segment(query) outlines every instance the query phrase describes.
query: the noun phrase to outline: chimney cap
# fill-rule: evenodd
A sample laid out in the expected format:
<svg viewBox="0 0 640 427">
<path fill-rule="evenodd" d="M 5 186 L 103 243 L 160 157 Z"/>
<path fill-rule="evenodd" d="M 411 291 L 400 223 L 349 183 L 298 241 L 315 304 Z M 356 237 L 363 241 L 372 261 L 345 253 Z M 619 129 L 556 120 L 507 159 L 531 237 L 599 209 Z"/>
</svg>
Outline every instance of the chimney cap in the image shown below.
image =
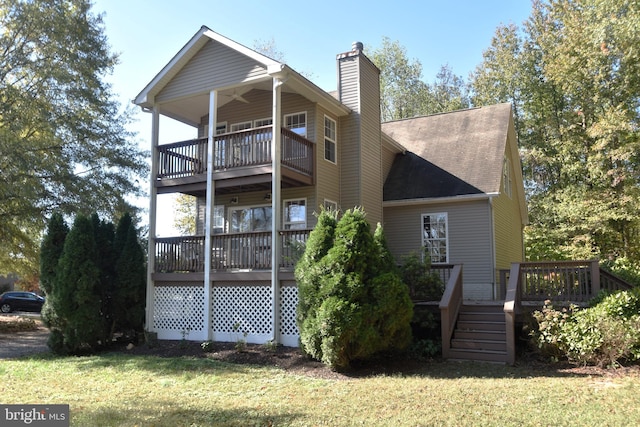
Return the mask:
<svg viewBox="0 0 640 427">
<path fill-rule="evenodd" d="M 352 43 L 352 50 L 355 51 L 363 51 L 363 43 L 358 41 L 356 41 Z"/>
</svg>

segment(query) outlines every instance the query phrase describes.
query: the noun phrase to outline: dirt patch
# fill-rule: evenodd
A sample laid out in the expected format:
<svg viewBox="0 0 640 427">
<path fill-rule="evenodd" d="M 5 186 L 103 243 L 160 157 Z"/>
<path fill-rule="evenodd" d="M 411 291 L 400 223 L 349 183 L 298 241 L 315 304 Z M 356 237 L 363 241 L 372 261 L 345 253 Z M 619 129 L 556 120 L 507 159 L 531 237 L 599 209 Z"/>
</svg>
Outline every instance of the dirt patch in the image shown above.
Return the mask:
<svg viewBox="0 0 640 427">
<path fill-rule="evenodd" d="M 50 351 L 46 343 L 49 335 L 49 330 L 41 324 L 43 323 L 38 319 L 34 317 L 35 325 L 35 329 L 0 333 L 0 359 L 7 359 L 14 358 L 36 354 L 49 352 Z M 0 315 L 0 322 L 16 322 L 16 315 Z"/>
</svg>

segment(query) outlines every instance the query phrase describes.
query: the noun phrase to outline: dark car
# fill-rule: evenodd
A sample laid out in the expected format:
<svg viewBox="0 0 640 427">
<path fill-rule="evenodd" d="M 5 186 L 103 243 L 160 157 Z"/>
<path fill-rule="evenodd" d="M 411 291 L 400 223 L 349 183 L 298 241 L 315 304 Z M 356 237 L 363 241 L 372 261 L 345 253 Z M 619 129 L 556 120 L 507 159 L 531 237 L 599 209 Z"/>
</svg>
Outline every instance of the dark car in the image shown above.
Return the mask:
<svg viewBox="0 0 640 427">
<path fill-rule="evenodd" d="M 0 295 L 0 311 L 3 313 L 8 313 L 13 311 L 17 311 L 40 312 L 45 300 L 44 298 L 32 292 L 20 291 L 9 291 Z"/>
</svg>

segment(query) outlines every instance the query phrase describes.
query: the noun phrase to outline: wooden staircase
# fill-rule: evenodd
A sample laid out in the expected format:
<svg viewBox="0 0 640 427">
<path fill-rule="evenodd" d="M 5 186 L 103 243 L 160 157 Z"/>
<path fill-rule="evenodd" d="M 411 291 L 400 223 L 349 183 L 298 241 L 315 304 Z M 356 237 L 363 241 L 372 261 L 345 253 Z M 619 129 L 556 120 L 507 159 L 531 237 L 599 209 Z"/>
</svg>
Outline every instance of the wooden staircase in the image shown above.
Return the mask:
<svg viewBox="0 0 640 427">
<path fill-rule="evenodd" d="M 448 359 L 457 360 L 467 360 L 506 363 L 508 362 L 507 355 L 506 322 L 502 304 L 497 305 L 483 304 L 466 304 L 462 303 L 451 340 Z"/>
</svg>

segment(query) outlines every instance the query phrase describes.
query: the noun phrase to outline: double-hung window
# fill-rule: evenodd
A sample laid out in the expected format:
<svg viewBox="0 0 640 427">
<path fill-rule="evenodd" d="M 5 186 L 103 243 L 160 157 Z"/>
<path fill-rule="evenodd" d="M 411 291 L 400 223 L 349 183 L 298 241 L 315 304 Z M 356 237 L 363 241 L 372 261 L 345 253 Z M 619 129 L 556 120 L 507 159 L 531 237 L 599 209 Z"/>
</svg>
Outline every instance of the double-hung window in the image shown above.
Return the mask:
<svg viewBox="0 0 640 427">
<path fill-rule="evenodd" d="M 324 118 L 324 156 L 325 160 L 336 163 L 336 140 L 337 136 L 336 127 L 336 122 L 332 119 L 326 116 Z"/>
<path fill-rule="evenodd" d="M 294 132 L 306 138 L 307 136 L 307 131 L 306 112 L 302 112 L 298 113 L 290 114 L 284 116 L 285 128 L 289 129 Z"/>
<path fill-rule="evenodd" d="M 429 256 L 431 264 L 448 263 L 449 258 L 448 243 L 448 222 L 447 213 L 431 213 L 422 215 L 422 243 L 425 250 L 425 256 Z"/>
<path fill-rule="evenodd" d="M 284 200 L 283 221 L 284 229 L 306 229 L 306 199 L 297 199 L 295 200 Z"/>
</svg>

